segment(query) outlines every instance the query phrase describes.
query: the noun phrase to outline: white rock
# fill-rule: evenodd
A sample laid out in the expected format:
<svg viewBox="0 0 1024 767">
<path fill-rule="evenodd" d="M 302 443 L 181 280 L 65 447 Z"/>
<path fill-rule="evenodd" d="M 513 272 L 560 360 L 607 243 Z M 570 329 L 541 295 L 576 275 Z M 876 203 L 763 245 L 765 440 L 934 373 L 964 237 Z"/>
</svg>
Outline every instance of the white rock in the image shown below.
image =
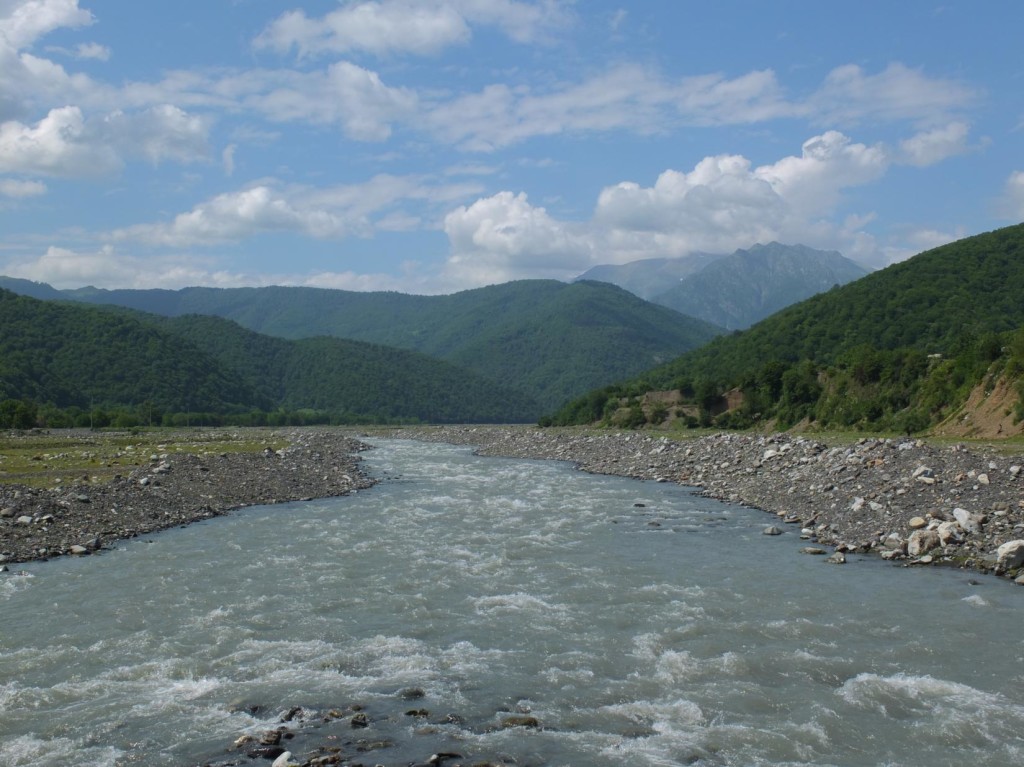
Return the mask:
<svg viewBox="0 0 1024 767">
<path fill-rule="evenodd" d="M 1018 539 L 1005 543 L 998 547 L 997 552 L 997 565 L 1005 569 L 1011 570 L 1024 566 L 1024 540 Z"/>
<path fill-rule="evenodd" d="M 289 767 L 292 763 L 291 761 L 292 755 L 290 751 L 285 751 L 276 758 L 270 767 Z"/>
<path fill-rule="evenodd" d="M 915 530 L 909 537 L 907 544 L 907 553 L 911 556 L 919 556 L 940 546 L 940 539 L 937 532 L 926 530 Z"/>
<path fill-rule="evenodd" d="M 978 475 L 977 480 L 980 485 L 989 485 L 989 477 L 987 473 L 983 473 Z"/>
<path fill-rule="evenodd" d="M 33 524 L 33 517 L 26 515 L 22 515 L 17 518 L 16 524 L 23 525 L 27 526 Z"/>
<path fill-rule="evenodd" d="M 942 545 L 947 545 L 951 543 L 957 543 L 962 541 L 961 529 L 958 523 L 947 521 L 939 524 L 937 530 Z"/>
<path fill-rule="evenodd" d="M 970 512 L 965 509 L 957 507 L 953 511 L 954 517 L 960 526 L 965 532 L 975 534 L 981 532 L 981 525 L 982 515 Z"/>
</svg>

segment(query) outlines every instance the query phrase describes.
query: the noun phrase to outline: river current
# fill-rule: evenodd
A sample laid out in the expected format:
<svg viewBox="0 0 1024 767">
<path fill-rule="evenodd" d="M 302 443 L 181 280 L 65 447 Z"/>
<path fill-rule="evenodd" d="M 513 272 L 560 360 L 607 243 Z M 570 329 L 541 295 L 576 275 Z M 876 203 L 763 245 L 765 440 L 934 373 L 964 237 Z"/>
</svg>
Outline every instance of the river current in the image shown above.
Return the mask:
<svg viewBox="0 0 1024 767">
<path fill-rule="evenodd" d="M 238 757 L 227 751 L 236 736 L 277 727 L 282 709 L 362 706 L 371 723 L 357 737 L 392 745 L 367 753 L 366 764 L 404 765 L 442 749 L 473 758 L 513 758 L 518 765 L 965 765 L 1001 767 L 1024 762 L 1024 589 L 1006 582 L 945 569 L 899 569 L 866 557 L 838 567 L 799 553 L 798 529 L 777 537 L 761 535 L 770 518 L 762 512 L 707 500 L 678 485 L 587 475 L 561 463 L 475 457 L 466 447 L 379 440 L 364 462 L 381 484 L 348 497 L 257 508 L 122 544 L 100 556 L 26 564 L 0 578 L 0 766 L 163 765 L 175 767 Z M 357 738 L 346 721 L 315 734 L 343 745 Z M 541 727 L 501 729 L 510 714 L 534 717 Z M 400 691 L 423 692 L 411 704 Z"/>
</svg>

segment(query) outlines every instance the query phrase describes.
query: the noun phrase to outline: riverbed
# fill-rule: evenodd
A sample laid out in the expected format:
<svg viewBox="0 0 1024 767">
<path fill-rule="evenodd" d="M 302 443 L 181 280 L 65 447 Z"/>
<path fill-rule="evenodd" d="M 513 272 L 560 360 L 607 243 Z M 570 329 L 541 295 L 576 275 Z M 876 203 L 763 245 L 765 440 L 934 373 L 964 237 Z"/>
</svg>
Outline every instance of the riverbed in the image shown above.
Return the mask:
<svg viewBox="0 0 1024 767">
<path fill-rule="evenodd" d="M 791 528 L 783 536 L 764 536 L 765 513 L 708 499 L 681 485 L 584 474 L 563 463 L 473 456 L 468 447 L 376 439 L 363 468 L 380 483 L 350 496 L 256 508 L 123 543 L 99 556 L 27 563 L 0 581 L 0 765 L 112 765 L 270 764 L 247 756 L 268 732 L 278 730 L 296 762 L 332 754 L 343 764 L 408 765 L 440 752 L 460 755 L 446 764 L 514 761 L 521 765 L 1007 765 L 1024 758 L 1024 606 L 1013 583 L 953 570 L 898 569 L 874 557 L 854 556 L 841 568 L 798 553 L 803 543 Z"/>
</svg>

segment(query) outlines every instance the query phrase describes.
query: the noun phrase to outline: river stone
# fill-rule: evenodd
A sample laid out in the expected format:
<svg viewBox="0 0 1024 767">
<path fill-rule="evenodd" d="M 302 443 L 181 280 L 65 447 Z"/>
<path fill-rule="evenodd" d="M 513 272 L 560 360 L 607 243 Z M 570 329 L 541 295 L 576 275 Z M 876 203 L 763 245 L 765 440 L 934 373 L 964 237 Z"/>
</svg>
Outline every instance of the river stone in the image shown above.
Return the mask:
<svg viewBox="0 0 1024 767">
<path fill-rule="evenodd" d="M 763 535 L 774 536 L 782 535 L 783 531 L 775 525 L 767 527 L 763 530 Z"/>
<path fill-rule="evenodd" d="M 799 550 L 801 554 L 814 555 L 823 555 L 827 553 L 825 550 L 819 548 L 813 547 L 804 547 Z"/>
<path fill-rule="evenodd" d="M 827 558 L 826 562 L 833 564 L 846 564 L 847 560 L 844 553 L 839 551 L 836 551 L 831 555 Z"/>
<path fill-rule="evenodd" d="M 539 728 L 540 724 L 536 717 L 527 715 L 510 715 L 501 720 L 501 728 L 505 729 L 517 727 L 521 727 L 535 729 Z"/>
<path fill-rule="evenodd" d="M 19 516 L 16 521 L 16 524 L 25 526 L 33 524 L 33 517 L 26 515 Z"/>
<path fill-rule="evenodd" d="M 962 540 L 961 529 L 958 523 L 950 521 L 946 521 L 938 524 L 937 532 L 942 545 L 948 545 L 952 543 L 957 543 Z"/>
<path fill-rule="evenodd" d="M 292 755 L 290 751 L 283 751 L 274 761 L 270 767 L 289 767 L 292 763 L 291 759 Z"/>
<path fill-rule="evenodd" d="M 999 546 L 996 553 L 998 566 L 1007 570 L 1012 570 L 1024 566 L 1024 540 L 1018 539 L 1003 544 Z"/>
<path fill-rule="evenodd" d="M 927 522 L 924 518 L 919 516 L 915 516 L 909 520 L 909 527 L 913 530 L 918 530 L 927 526 Z"/>
<path fill-rule="evenodd" d="M 981 532 L 981 527 L 983 516 L 980 514 L 970 512 L 962 508 L 958 507 L 953 510 L 954 517 L 964 531 L 968 533 L 976 534 Z"/>
<path fill-rule="evenodd" d="M 13 518 L 16 514 L 15 508 L 6 507 L 0 510 L 0 518 Z"/>
<path fill-rule="evenodd" d="M 80 545 L 74 545 L 69 548 L 69 553 L 73 555 L 80 556 L 89 554 L 90 550 L 84 546 Z"/>
<path fill-rule="evenodd" d="M 908 555 L 916 557 L 926 553 L 931 550 L 939 547 L 941 543 L 939 535 L 936 531 L 926 530 L 915 530 L 909 537 L 907 544 L 907 551 Z"/>
</svg>

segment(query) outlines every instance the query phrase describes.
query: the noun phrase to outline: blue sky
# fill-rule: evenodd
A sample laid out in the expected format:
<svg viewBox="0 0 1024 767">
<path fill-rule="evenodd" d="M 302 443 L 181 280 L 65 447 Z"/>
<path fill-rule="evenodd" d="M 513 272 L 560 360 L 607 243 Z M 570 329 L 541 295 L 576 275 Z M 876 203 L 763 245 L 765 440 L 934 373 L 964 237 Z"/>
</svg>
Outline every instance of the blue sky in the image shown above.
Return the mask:
<svg viewBox="0 0 1024 767">
<path fill-rule="evenodd" d="M 286 284 L 442 294 L 522 278 L 570 279 L 591 266 L 706 251 L 723 253 L 773 240 L 835 250 L 876 268 L 928 248 L 1024 219 L 1024 4 L 1017 2 L 732 2 L 560 0 L 407 0 L 279 2 L 268 0 L 0 0 L 0 273 L 66 286 L 164 287 Z"/>
</svg>

